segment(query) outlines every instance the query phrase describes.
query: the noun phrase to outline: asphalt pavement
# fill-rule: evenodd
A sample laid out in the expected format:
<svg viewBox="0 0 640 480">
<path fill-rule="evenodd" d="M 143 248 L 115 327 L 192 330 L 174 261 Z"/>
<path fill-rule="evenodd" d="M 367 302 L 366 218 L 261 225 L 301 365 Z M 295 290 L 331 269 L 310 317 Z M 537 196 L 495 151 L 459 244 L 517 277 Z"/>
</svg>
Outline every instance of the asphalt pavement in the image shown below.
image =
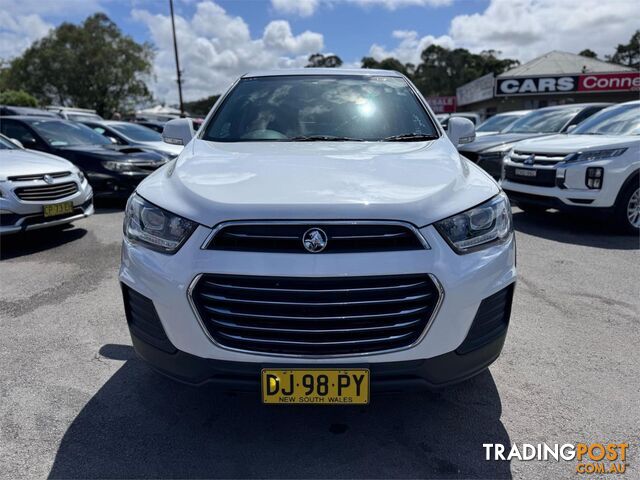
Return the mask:
<svg viewBox="0 0 640 480">
<path fill-rule="evenodd" d="M 68 228 L 0 239 L 0 478 L 248 478 L 576 478 L 575 462 L 486 461 L 483 443 L 524 443 L 629 442 L 626 479 L 640 478 L 638 449 L 640 442 L 640 254 L 638 238 L 610 234 L 605 224 L 559 214 L 532 216 L 515 210 L 519 276 L 510 328 L 503 354 L 489 370 L 467 382 L 436 392 L 377 396 L 365 407 L 263 406 L 255 395 L 223 393 L 210 387 L 194 388 L 176 384 L 154 373 L 134 355 L 126 327 L 117 275 L 120 251 L 122 207 L 112 205 L 98 209 L 97 214 Z"/>
</svg>

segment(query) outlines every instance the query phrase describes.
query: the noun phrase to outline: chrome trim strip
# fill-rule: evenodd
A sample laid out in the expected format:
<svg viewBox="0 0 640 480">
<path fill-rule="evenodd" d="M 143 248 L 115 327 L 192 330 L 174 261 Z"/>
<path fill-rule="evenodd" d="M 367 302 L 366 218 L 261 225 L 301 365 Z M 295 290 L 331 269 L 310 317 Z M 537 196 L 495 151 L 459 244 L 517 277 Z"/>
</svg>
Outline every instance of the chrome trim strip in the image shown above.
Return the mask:
<svg viewBox="0 0 640 480">
<path fill-rule="evenodd" d="M 255 221 L 232 221 L 222 222 L 213 227 L 211 233 L 207 236 L 200 249 L 207 250 L 209 245 L 220 230 L 228 226 L 245 225 L 311 225 L 315 224 L 324 225 L 391 225 L 402 226 L 409 229 L 418 239 L 425 249 L 431 249 L 430 245 L 417 227 L 410 223 L 402 221 L 398 221 L 382 220 L 378 221 L 372 220 L 257 220 Z M 282 254 L 292 254 L 283 252 Z"/>
<path fill-rule="evenodd" d="M 198 273 L 192 280 L 186 292 L 188 302 L 199 324 L 205 335 L 213 345 L 221 349 L 250 355 L 266 357 L 279 358 L 318 359 L 333 359 L 363 357 L 367 357 L 398 352 L 410 349 L 418 345 L 426 336 L 439 312 L 445 296 L 445 292 L 441 284 L 435 276 L 431 273 L 427 274 L 433 282 L 439 293 L 438 299 L 431 315 L 423 331 L 416 341 L 410 345 L 392 349 L 374 351 L 349 354 L 325 355 L 276 354 L 278 353 L 258 352 L 230 347 L 219 344 L 209 333 L 202 319 L 199 314 L 193 299 L 193 291 L 199 280 L 206 273 Z"/>
</svg>

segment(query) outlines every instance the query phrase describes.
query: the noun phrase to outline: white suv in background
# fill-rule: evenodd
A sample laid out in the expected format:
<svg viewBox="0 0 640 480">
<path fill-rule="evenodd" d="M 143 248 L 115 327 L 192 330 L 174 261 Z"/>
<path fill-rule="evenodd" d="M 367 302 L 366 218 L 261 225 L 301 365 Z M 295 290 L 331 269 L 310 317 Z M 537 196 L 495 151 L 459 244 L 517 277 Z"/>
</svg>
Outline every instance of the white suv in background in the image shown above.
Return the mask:
<svg viewBox="0 0 640 480">
<path fill-rule="evenodd" d="M 568 134 L 525 140 L 516 144 L 505 159 L 502 186 L 509 196 L 525 211 L 543 211 L 550 208 L 565 210 L 577 210 L 607 214 L 617 226 L 628 232 L 637 234 L 640 230 L 640 101 L 633 101 L 610 107 L 601 111 L 582 123 Z"/>
<path fill-rule="evenodd" d="M 7 234 L 71 223 L 94 213 L 92 188 L 82 173 L 72 164 L 66 160 L 46 153 L 27 150 L 19 146 L 17 141 L 13 141 L 0 134 L 0 234 Z"/>
<path fill-rule="evenodd" d="M 456 151 L 456 144 L 474 139 L 474 127 L 468 119 L 451 118 L 446 135 L 416 88 L 399 73 L 380 70 L 304 69 L 246 74 L 215 106 L 195 138 L 190 119 L 175 119 L 166 125 L 162 136 L 173 144 L 186 144 L 181 156 L 143 180 L 127 204 L 120 275 L 128 324 L 136 352 L 159 371 L 187 383 L 216 382 L 261 391 L 265 403 L 368 403 L 370 388 L 388 390 L 445 385 L 477 375 L 498 357 L 506 336 L 516 275 L 510 203 L 495 181 Z"/>
</svg>

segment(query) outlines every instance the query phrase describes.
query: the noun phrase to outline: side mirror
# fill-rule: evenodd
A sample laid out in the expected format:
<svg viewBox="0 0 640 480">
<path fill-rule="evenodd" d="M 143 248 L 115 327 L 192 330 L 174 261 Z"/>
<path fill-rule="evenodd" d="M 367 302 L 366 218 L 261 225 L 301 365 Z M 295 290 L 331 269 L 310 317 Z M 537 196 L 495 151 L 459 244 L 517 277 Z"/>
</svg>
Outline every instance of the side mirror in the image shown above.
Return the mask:
<svg viewBox="0 0 640 480">
<path fill-rule="evenodd" d="M 565 133 L 569 133 L 574 130 L 577 126 L 577 124 L 572 124 L 574 125 L 571 125 L 567 128 Z"/>
<path fill-rule="evenodd" d="M 112 144 L 118 144 L 118 140 L 114 137 L 108 136 L 110 137 L 106 137 L 111 141 Z"/>
<path fill-rule="evenodd" d="M 176 145 L 187 145 L 195 134 L 192 118 L 180 118 L 178 119 L 173 119 L 165 124 L 162 134 L 163 141 L 166 143 Z"/>
<path fill-rule="evenodd" d="M 448 126 L 446 133 L 453 145 L 456 146 L 472 142 L 475 140 L 475 127 L 472 121 L 461 117 L 453 117 L 449 119 Z"/>
<path fill-rule="evenodd" d="M 14 144 L 19 147 L 23 149 L 25 148 L 21 141 L 18 140 L 14 138 L 12 138 L 8 139 Z"/>
</svg>

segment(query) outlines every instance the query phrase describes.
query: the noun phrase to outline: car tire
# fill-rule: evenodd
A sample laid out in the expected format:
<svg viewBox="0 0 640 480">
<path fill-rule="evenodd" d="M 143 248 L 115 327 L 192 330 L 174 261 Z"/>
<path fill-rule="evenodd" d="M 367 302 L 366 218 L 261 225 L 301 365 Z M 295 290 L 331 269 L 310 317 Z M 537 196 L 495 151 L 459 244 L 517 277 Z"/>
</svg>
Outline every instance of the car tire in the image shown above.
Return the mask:
<svg viewBox="0 0 640 480">
<path fill-rule="evenodd" d="M 636 234 L 640 233 L 640 186 L 638 180 L 632 182 L 624 188 L 618 197 L 615 208 L 615 222 L 617 227 L 622 231 L 629 234 Z"/>
<path fill-rule="evenodd" d="M 531 203 L 525 202 L 516 202 L 516 206 L 517 206 L 522 210 L 527 213 L 537 214 L 541 214 L 545 212 L 548 208 L 543 206 Z"/>
</svg>

